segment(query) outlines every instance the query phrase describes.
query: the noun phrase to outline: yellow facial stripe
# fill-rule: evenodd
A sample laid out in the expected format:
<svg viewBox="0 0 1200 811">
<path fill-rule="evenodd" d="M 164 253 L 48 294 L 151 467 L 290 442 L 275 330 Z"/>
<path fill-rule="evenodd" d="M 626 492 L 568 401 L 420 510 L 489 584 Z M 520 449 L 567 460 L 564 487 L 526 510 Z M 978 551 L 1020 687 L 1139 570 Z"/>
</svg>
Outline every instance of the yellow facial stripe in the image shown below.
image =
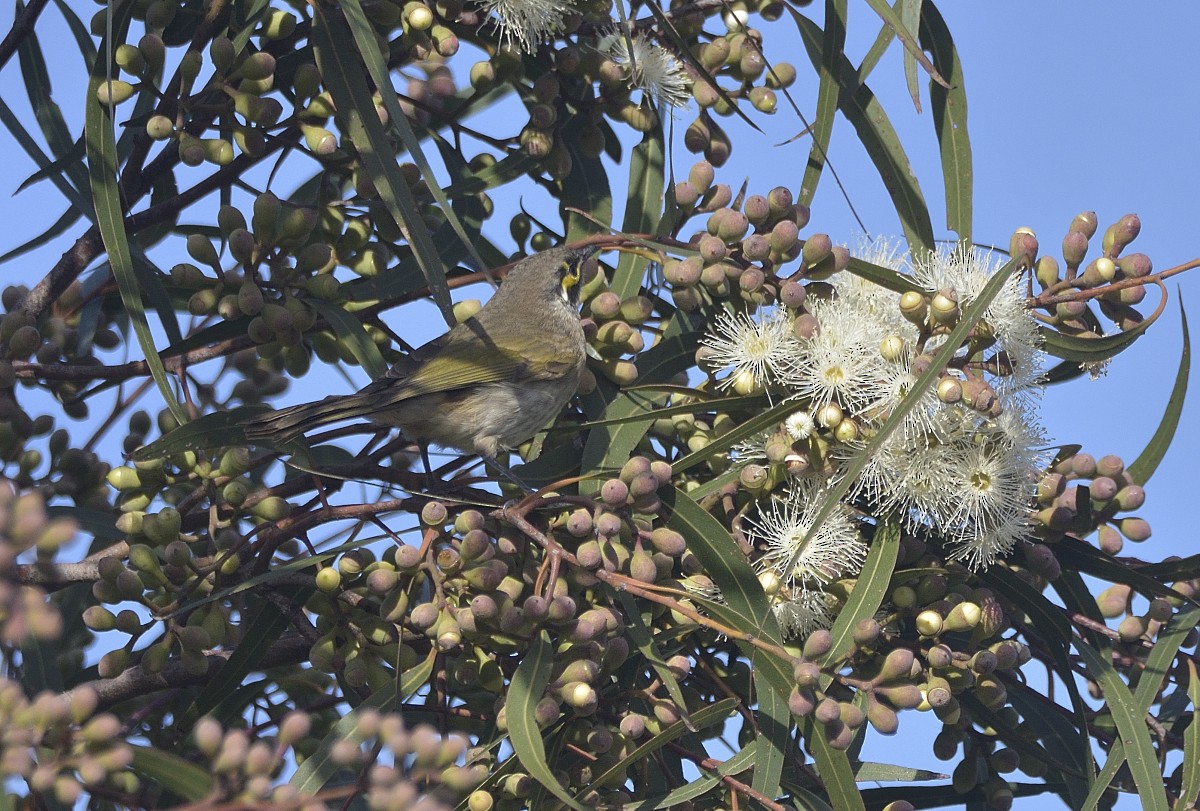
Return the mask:
<svg viewBox="0 0 1200 811">
<path fill-rule="evenodd" d="M 563 268 L 563 274 L 561 282 L 564 290 L 569 290 L 578 284 L 580 280 L 581 263 L 564 263 Z"/>
</svg>

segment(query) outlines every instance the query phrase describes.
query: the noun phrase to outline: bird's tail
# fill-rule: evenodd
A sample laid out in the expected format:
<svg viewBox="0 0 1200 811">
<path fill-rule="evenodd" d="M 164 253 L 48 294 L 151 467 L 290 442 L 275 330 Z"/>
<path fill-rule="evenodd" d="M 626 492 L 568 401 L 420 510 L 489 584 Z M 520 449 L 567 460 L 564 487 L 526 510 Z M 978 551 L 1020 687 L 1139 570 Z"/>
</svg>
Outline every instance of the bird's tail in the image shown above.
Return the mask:
<svg viewBox="0 0 1200 811">
<path fill-rule="evenodd" d="M 368 399 L 359 394 L 345 395 L 332 395 L 321 400 L 275 410 L 247 421 L 245 427 L 246 438 L 252 441 L 265 440 L 275 443 L 284 443 L 301 435 L 314 428 L 370 414 L 374 410 Z"/>
</svg>

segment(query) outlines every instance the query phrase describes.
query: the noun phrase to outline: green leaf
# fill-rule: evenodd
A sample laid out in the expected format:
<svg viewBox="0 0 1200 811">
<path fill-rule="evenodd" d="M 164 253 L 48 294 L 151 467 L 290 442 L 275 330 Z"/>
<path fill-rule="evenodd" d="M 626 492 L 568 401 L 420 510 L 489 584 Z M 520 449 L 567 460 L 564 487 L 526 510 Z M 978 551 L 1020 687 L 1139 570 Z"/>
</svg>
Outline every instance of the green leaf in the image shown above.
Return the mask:
<svg viewBox="0 0 1200 811">
<path fill-rule="evenodd" d="M 337 721 L 331 730 L 322 739 L 315 752 L 302 762 L 288 782 L 301 794 L 314 794 L 321 790 L 326 784 L 342 767 L 333 760 L 333 749 L 342 739 L 360 743 L 366 738 L 359 732 L 359 716 L 365 711 L 371 709 L 385 711 L 393 708 L 397 701 L 403 700 L 415 693 L 422 685 L 426 684 L 433 671 L 437 650 L 431 650 L 429 655 L 419 664 L 404 673 L 398 686 L 394 683 L 378 690 Z"/>
<path fill-rule="evenodd" d="M 1078 363 L 1094 363 L 1108 360 L 1126 349 L 1147 330 L 1157 317 L 1151 316 L 1129 330 L 1108 336 L 1099 336 L 1088 339 L 1062 333 L 1044 326 L 1039 327 L 1046 353 L 1061 359 Z"/>
<path fill-rule="evenodd" d="M 187 424 L 188 416 L 176 398 L 155 345 L 141 300 L 142 293 L 125 228 L 124 213 L 117 181 L 116 144 L 113 135 L 113 123 L 109 111 L 98 99 L 97 90 L 106 82 L 109 66 L 97 59 L 86 93 L 85 130 L 89 177 L 98 226 L 121 297 L 150 372 L 167 406 L 180 425 Z M 117 18 L 114 22 L 114 38 L 122 40 L 129 24 L 130 8 L 124 7 L 116 12 Z"/>
<path fill-rule="evenodd" d="M 400 105 L 390 78 L 390 70 L 378 44 L 375 29 L 366 17 L 359 0 L 346 0 L 340 4 L 349 24 L 359 51 L 375 86 L 382 91 L 381 96 L 389 118 L 389 125 L 398 137 L 419 169 L 421 177 L 428 179 L 427 186 L 462 245 L 481 270 L 487 267 L 475 248 L 473 235 L 468 234 L 446 195 L 435 181 L 435 175 L 420 146 L 419 141 Z M 411 221 L 415 230 L 420 224 L 420 219 Z"/>
<path fill-rule="evenodd" d="M 61 672 L 56 662 L 57 657 L 62 648 L 58 640 L 45 640 L 29 635 L 20 643 L 21 659 L 21 685 L 25 688 L 26 694 L 32 696 L 47 690 L 56 693 L 62 693 L 66 688 Z"/>
<path fill-rule="evenodd" d="M 161 437 L 134 451 L 131 457 L 135 462 L 166 457 L 187 450 L 201 450 L 246 444 L 244 421 L 270 410 L 267 406 L 256 404 L 236 407 L 228 410 L 201 415 L 194 420 L 183 424 Z"/>
<path fill-rule="evenodd" d="M 1139 567 L 1140 572 L 1159 581 L 1184 580 L 1200 578 L 1200 554 L 1195 554 L 1182 559 Z"/>
<path fill-rule="evenodd" d="M 653 754 L 689 731 L 687 725 L 681 720 L 666 727 L 635 748 L 627 755 L 592 780 L 589 786 L 603 786 L 610 778 L 623 773 L 632 765 L 648 758 Z M 739 702 L 733 698 L 726 698 L 705 707 L 693 714 L 691 720 L 696 729 L 702 729 L 731 717 Z M 588 790 L 588 786 L 577 793 L 577 797 L 582 797 Z"/>
<path fill-rule="evenodd" d="M 854 127 L 862 144 L 877 169 L 899 217 L 911 250 L 915 254 L 933 251 L 934 237 L 928 209 L 900 139 L 878 99 L 866 84 L 860 82 L 849 60 L 843 54 L 838 60 L 838 80 L 840 89 L 838 107 Z M 805 47 L 814 66 L 819 70 L 823 60 L 821 30 L 811 21 L 800 15 L 794 15 Z"/>
<path fill-rule="evenodd" d="M 1072 777 L 1082 777 L 1084 773 L 1077 770 L 1069 761 L 1061 760 L 1052 755 L 1050 751 L 1028 738 L 1022 725 L 1012 725 L 1002 716 L 982 703 L 969 690 L 958 698 L 980 724 L 995 729 L 999 738 L 1010 747 L 1037 760 L 1044 762 L 1052 768 Z M 1038 705 L 1027 695 L 1026 707 L 1036 707 L 1030 714 L 1035 715 L 1048 711 L 1045 704 Z M 1032 693 L 1023 684 L 1009 682 L 1017 693 Z M 1022 716 L 1022 724 L 1027 720 Z"/>
<path fill-rule="evenodd" d="M 1133 694 L 1133 713 L 1142 719 L 1146 716 L 1173 668 L 1175 658 L 1184 640 L 1200 621 L 1200 607 L 1192 607 L 1184 610 L 1173 616 L 1167 626 L 1160 631 L 1150 652 Z M 1117 738 L 1110 747 L 1108 758 L 1083 807 L 1087 811 L 1096 807 L 1102 796 L 1121 766 L 1128 758 L 1123 738 Z M 1189 690 L 1196 688 L 1194 683 L 1189 685 Z M 1188 662 L 1194 669 L 1194 665 L 1189 658 Z"/>
<path fill-rule="evenodd" d="M 46 230 L 0 256 L 0 264 L 3 264 L 23 254 L 46 244 L 63 233 L 79 219 L 79 214 L 75 207 L 71 206 L 50 226 Z"/>
<path fill-rule="evenodd" d="M 354 39 L 334 10 L 324 7 L 316 7 L 312 27 L 312 40 L 318 66 L 345 126 L 389 212 L 403 231 L 421 268 L 434 300 L 448 325 L 455 324 L 447 281 L 438 253 L 408 185 L 398 167 L 393 150 L 378 116 L 358 58 L 359 48 L 370 69 L 378 53 L 373 32 L 356 0 L 349 0 L 341 6 L 354 28 Z M 393 127 L 399 126 L 397 119 L 407 120 L 396 106 L 395 93 L 383 92 L 382 97 Z M 447 217 L 455 216 L 447 204 L 444 211 Z M 390 87 L 385 71 L 385 80 L 379 87 Z M 416 162 L 420 147 L 414 152 L 409 152 Z"/>
<path fill-rule="evenodd" d="M 1006 686 L 1009 702 L 1022 716 L 1022 733 L 1031 731 L 1042 744 L 1044 761 L 1055 770 L 1048 777 L 1062 779 L 1063 799 L 1070 807 L 1079 807 L 1089 792 L 1088 776 L 1094 771 L 1089 743 L 1083 730 L 1074 725 L 1071 717 L 1055 706 L 1051 707 L 1049 699 L 1024 685 L 1008 682 Z M 1023 734 L 1017 734 L 1016 739 L 1027 742 Z"/>
<path fill-rule="evenodd" d="M 857 789 L 854 771 L 846 752 L 830 746 L 819 724 L 810 716 L 804 720 L 802 726 L 803 734 L 816 763 L 819 775 L 835 811 L 865 811 L 866 807 L 861 794 Z"/>
<path fill-rule="evenodd" d="M 917 1 L 909 4 L 915 6 L 920 19 L 920 41 L 932 55 L 934 65 L 948 80 L 949 88 L 931 79 L 930 90 L 933 123 L 940 148 L 946 200 L 947 227 L 957 233 L 960 243 L 970 244 L 972 235 L 973 203 L 973 159 L 967 124 L 968 108 L 962 64 L 949 30 L 934 4 Z"/>
<path fill-rule="evenodd" d="M 889 764 L 870 762 L 860 762 L 854 768 L 856 780 L 860 782 L 909 782 L 948 779 L 947 775 L 923 769 Z"/>
<path fill-rule="evenodd" d="M 867 557 L 850 594 L 831 628 L 833 643 L 831 649 L 817 661 L 823 668 L 821 679 L 822 688 L 827 688 L 833 676 L 825 671 L 828 666 L 845 658 L 853 649 L 853 630 L 860 621 L 874 616 L 886 597 L 899 554 L 900 544 L 900 529 L 898 523 L 892 520 L 878 526 Z"/>
<path fill-rule="evenodd" d="M 0 98 L 0 123 L 3 123 L 33 162 L 41 169 L 48 169 L 55 160 L 45 154 L 17 117 L 4 101 Z M 72 206 L 77 208 L 76 214 L 82 214 L 94 220 L 93 204 L 82 192 L 74 187 L 61 172 L 50 174 L 49 179 Z"/>
<path fill-rule="evenodd" d="M 1156 430 L 1150 441 L 1138 457 L 1126 470 L 1137 483 L 1145 485 L 1153 474 L 1171 446 L 1182 415 L 1190 374 L 1190 338 L 1186 313 L 1181 298 L 1180 307 L 1183 345 L 1176 377 L 1167 406 Z"/>
<path fill-rule="evenodd" d="M 66 0 L 54 0 L 56 6 L 66 21 L 85 64 L 89 69 L 96 57 L 96 48 L 90 32 L 75 11 L 71 8 Z"/>
<path fill-rule="evenodd" d="M 252 597 L 251 602 L 260 604 L 258 609 L 249 620 L 243 614 L 241 639 L 228 659 L 204 686 L 192 705 L 192 712 L 195 718 L 208 714 L 230 693 L 242 684 L 281 635 L 290 626 L 288 620 L 273 601 Z M 303 605 L 312 589 L 297 589 L 284 596 L 297 605 Z"/>
<path fill-rule="evenodd" d="M 131 767 L 134 772 L 157 783 L 170 792 L 190 802 L 199 802 L 213 792 L 214 788 L 212 775 L 194 764 L 175 754 L 156 748 L 129 743 L 133 756 Z"/>
<path fill-rule="evenodd" d="M 896 270 L 873 264 L 857 258 L 851 258 L 847 270 L 852 273 L 875 284 L 900 294 L 910 292 L 927 293 L 911 277 Z"/>
<path fill-rule="evenodd" d="M 798 195 L 798 202 L 809 207 L 815 195 L 827 158 L 840 94 L 839 73 L 843 64 L 846 32 L 847 0 L 825 0 L 825 27 L 822 33 L 821 58 L 814 66 L 818 75 L 818 91 L 813 123 L 809 127 L 812 137 L 812 143 Z M 790 5 L 785 5 L 800 28 L 802 16 Z"/>
<path fill-rule="evenodd" d="M 510 742 L 517 757 L 525 768 L 543 787 L 569 807 L 578 811 L 587 811 L 586 807 L 574 799 L 559 783 L 548 764 L 541 731 L 536 723 L 535 708 L 544 695 L 554 661 L 554 648 L 546 631 L 542 629 L 531 641 L 530 648 L 512 676 L 505 704 Z"/>
<path fill-rule="evenodd" d="M 686 494 L 671 486 L 665 486 L 657 492 L 664 508 L 665 524 L 685 537 L 688 548 L 700 561 L 721 592 L 725 605 L 706 603 L 709 608 L 720 612 L 724 621 L 769 643 L 782 647 L 782 638 L 767 598 L 753 569 L 727 529 Z M 752 645 L 739 641 L 739 647 L 751 662 L 759 701 L 759 733 L 755 775 L 752 784 L 755 789 L 772 796 L 777 788 L 790 735 L 791 716 L 787 709 L 786 698 L 792 687 L 791 664 Z"/>
<path fill-rule="evenodd" d="M 985 808 L 987 798 L 983 786 L 978 786 L 963 795 L 944 786 L 912 786 L 903 788 L 903 799 L 911 803 L 915 809 L 947 808 L 976 810 Z M 897 799 L 898 787 L 885 787 L 876 789 L 865 789 L 862 793 L 869 811 L 883 811 L 889 804 Z M 1058 786 L 1041 782 L 1033 784 L 1007 782 L 1016 798 L 1032 797 L 1059 790 Z M 1028 808 L 1046 807 L 1038 804 L 1018 804 L 1017 807 Z"/>
<path fill-rule="evenodd" d="M 643 809 L 672 809 L 689 800 L 702 796 L 719 783 L 721 776 L 737 775 L 754 765 L 755 744 L 751 743 L 741 750 L 738 754 L 722 763 L 713 773 L 706 773 L 698 779 L 676 789 L 660 799 L 650 799 L 634 807 L 634 811 L 643 811 Z"/>
<path fill-rule="evenodd" d="M 1101 687 L 1106 704 L 1116 724 L 1120 737 L 1128 751 L 1126 755 L 1138 792 L 1141 807 L 1150 811 L 1168 811 L 1162 776 L 1145 721 L 1145 710 L 1140 711 L 1133 696 L 1112 665 L 1110 649 L 1097 650 L 1080 638 L 1075 638 L 1074 643 L 1089 670 L 1089 674 Z"/>
<path fill-rule="evenodd" d="M 641 143 L 634 147 L 631 154 L 626 204 L 621 231 L 630 234 L 654 234 L 662 215 L 664 200 L 664 171 L 665 155 L 662 128 L 656 127 L 645 134 Z M 623 252 L 610 284 L 610 289 L 623 300 L 639 292 L 648 262 L 647 258 L 633 252 Z"/>
<path fill-rule="evenodd" d="M 614 594 L 621 603 L 628 622 L 627 630 L 630 638 L 644 659 L 649 664 L 665 687 L 680 713 L 685 729 L 694 732 L 699 728 L 687 712 L 687 703 L 677 679 L 666 663 L 643 617 L 639 606 L 627 592 L 621 591 Z M 610 599 L 615 591 L 608 589 Z"/>
<path fill-rule="evenodd" d="M 20 41 L 18 51 L 23 81 L 30 105 L 51 153 L 56 160 L 68 159 L 62 175 L 74 189 L 83 189 L 87 181 L 87 173 L 81 161 L 82 151 L 78 150 L 59 107 L 53 100 L 50 76 L 35 30 L 31 30 Z M 90 208 L 85 208 L 81 213 L 91 218 Z M 24 8 L 24 2 L 17 2 L 18 11 Z"/>
<path fill-rule="evenodd" d="M 1188 683 L 1187 691 L 1192 705 L 1192 718 L 1184 735 L 1183 773 L 1180 792 L 1180 807 L 1186 808 L 1189 803 L 1195 805 L 1200 797 L 1200 679 L 1194 659 L 1187 659 Z"/>
<path fill-rule="evenodd" d="M 382 356 L 377 345 L 368 335 L 361 321 L 338 304 L 320 299 L 311 298 L 305 299 L 329 324 L 335 334 L 348 348 L 373 381 L 386 375 L 388 367 Z"/>
<path fill-rule="evenodd" d="M 1055 552 L 1061 563 L 1072 570 L 1106 580 L 1110 582 L 1127 584 L 1147 596 L 1182 598 L 1195 605 L 1200 605 L 1194 599 L 1184 597 L 1140 568 L 1126 565 L 1117 562 L 1112 558 L 1086 542 L 1070 536 L 1065 536 L 1055 546 Z"/>
<path fill-rule="evenodd" d="M 672 462 L 673 472 L 679 473 L 692 468 L 715 456 L 726 453 L 737 443 L 772 427 L 801 408 L 795 401 L 784 401 L 754 416 L 726 432 L 715 437 L 705 446 L 679 459 Z"/>
<path fill-rule="evenodd" d="M 583 126 L 582 117 L 573 118 L 564 125 L 559 136 L 571 157 L 571 168 L 569 174 L 557 183 L 560 194 L 560 202 L 566 227 L 566 242 L 574 242 L 593 234 L 602 233 L 611 225 L 613 213 L 611 189 L 607 173 L 600 158 L 585 156 L 579 149 L 579 133 Z M 589 214 L 591 218 L 564 211 L 567 206 Z"/>
<path fill-rule="evenodd" d="M 928 72 L 935 83 L 945 85 L 946 81 L 935 66 L 921 49 L 911 31 L 913 27 L 912 23 L 919 18 L 921 9 L 919 1 L 904 7 L 900 15 L 884 0 L 866 0 L 868 4 L 888 27 L 892 29 L 905 49 L 905 68 L 906 82 L 917 113 L 921 112 L 916 74 L 916 67 L 918 63 Z"/>
</svg>

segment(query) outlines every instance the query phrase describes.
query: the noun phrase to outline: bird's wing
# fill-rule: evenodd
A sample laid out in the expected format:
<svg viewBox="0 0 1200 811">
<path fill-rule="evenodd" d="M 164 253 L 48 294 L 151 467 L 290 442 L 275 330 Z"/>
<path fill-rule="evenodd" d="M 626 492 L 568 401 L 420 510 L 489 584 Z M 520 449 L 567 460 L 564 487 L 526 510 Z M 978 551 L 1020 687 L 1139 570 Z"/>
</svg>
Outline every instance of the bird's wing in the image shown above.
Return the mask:
<svg viewBox="0 0 1200 811">
<path fill-rule="evenodd" d="M 550 380 L 562 377 L 578 365 L 578 355 L 569 348 L 547 343 L 543 336 L 507 335 L 501 349 L 478 323 L 472 320 L 458 326 L 442 341 L 441 346 L 400 381 L 387 380 L 393 399 L 404 399 L 489 383 L 531 380 Z"/>
</svg>

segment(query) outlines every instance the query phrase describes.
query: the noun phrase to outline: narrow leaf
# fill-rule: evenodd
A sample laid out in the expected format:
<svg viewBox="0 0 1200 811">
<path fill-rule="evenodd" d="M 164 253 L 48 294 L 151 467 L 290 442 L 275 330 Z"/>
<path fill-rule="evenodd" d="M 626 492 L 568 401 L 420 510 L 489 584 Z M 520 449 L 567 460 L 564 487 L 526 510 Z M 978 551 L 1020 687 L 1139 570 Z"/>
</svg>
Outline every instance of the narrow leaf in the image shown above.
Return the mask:
<svg viewBox="0 0 1200 811">
<path fill-rule="evenodd" d="M 543 787 L 569 807 L 578 811 L 587 811 L 586 807 L 574 799 L 559 783 L 548 764 L 541 731 L 536 723 L 535 712 L 536 706 L 545 693 L 554 659 L 554 649 L 547 632 L 542 630 L 531 641 L 530 648 L 513 675 L 505 703 L 510 742 L 517 757 L 525 768 Z"/>
<path fill-rule="evenodd" d="M 856 786 L 855 775 L 846 752 L 830 746 L 820 725 L 811 717 L 807 717 L 802 726 L 804 737 L 813 756 L 822 782 L 835 811 L 865 811 L 866 806 L 861 795 Z"/>
<path fill-rule="evenodd" d="M 948 80 L 949 87 L 930 79 L 930 92 L 933 122 L 940 148 L 947 214 L 947 227 L 957 233 L 960 243 L 971 244 L 973 205 L 973 167 L 971 146 L 967 126 L 967 101 L 962 64 L 948 28 L 933 3 L 922 3 L 918 0 L 909 0 L 906 11 L 913 5 L 920 19 L 920 39 L 925 48 L 932 54 L 934 65 Z"/>
<path fill-rule="evenodd" d="M 1090 676 L 1095 679 L 1102 689 L 1105 701 L 1127 750 L 1127 758 L 1138 792 L 1141 807 L 1150 811 L 1168 811 L 1162 777 L 1146 724 L 1144 711 L 1139 714 L 1132 695 L 1112 665 L 1110 650 L 1098 651 L 1081 638 L 1075 638 L 1074 643 L 1089 670 Z"/>
<path fill-rule="evenodd" d="M 434 301 L 449 326 L 455 324 L 449 290 L 437 250 L 420 214 L 416 201 L 395 160 L 394 152 L 375 110 L 370 91 L 365 80 L 355 46 L 343 20 L 331 8 L 317 7 L 312 26 L 312 38 L 318 65 L 349 136 L 357 148 L 389 212 L 406 236 L 428 284 Z M 355 39 L 359 36 L 361 27 L 365 24 L 373 48 L 374 34 L 364 17 L 359 21 L 361 9 L 355 0 L 341 5 L 355 25 Z M 394 93 L 383 92 L 384 105 L 395 104 Z M 397 118 L 405 118 L 397 108 L 396 113 L 388 112 L 395 127 Z M 447 204 L 445 212 L 448 218 L 454 214 Z M 380 87 L 390 87 L 385 81 Z"/>
<path fill-rule="evenodd" d="M 1195 805 L 1200 799 L 1200 679 L 1194 659 L 1187 659 L 1188 681 L 1187 693 L 1191 701 L 1192 713 L 1191 721 L 1184 735 L 1183 775 L 1180 792 L 1180 807 L 1186 808 L 1190 804 Z"/>
<path fill-rule="evenodd" d="M 935 66 L 921 49 L 906 20 L 911 21 L 912 9 L 907 9 L 903 19 L 885 0 L 867 0 L 868 5 L 876 12 L 884 23 L 895 31 L 897 37 L 905 49 L 905 67 L 906 79 L 917 113 L 921 112 L 915 66 L 919 63 L 931 77 L 933 81 L 944 86 L 948 84 Z M 920 12 L 920 4 L 913 4 L 918 16 Z M 911 77 L 909 66 L 911 60 Z"/>
<path fill-rule="evenodd" d="M 390 80 L 390 71 L 377 43 L 375 30 L 368 20 L 359 0 L 345 0 L 341 4 L 369 73 L 377 88 L 390 92 L 381 92 L 385 109 L 388 113 L 390 125 L 408 151 L 410 157 L 420 170 L 421 177 L 428 179 L 427 186 L 468 254 L 472 257 L 481 270 L 488 268 L 474 247 L 474 235 L 469 234 L 450 204 L 447 196 L 435 182 L 435 176 L 406 115 L 399 105 L 398 99 Z"/>
<path fill-rule="evenodd" d="M 136 462 L 161 458 L 187 450 L 203 450 L 245 444 L 246 440 L 243 426 L 245 421 L 268 410 L 266 406 L 255 404 L 202 415 L 191 421 L 183 424 L 166 434 L 134 451 L 131 456 Z"/>
<path fill-rule="evenodd" d="M 342 767 L 332 759 L 334 747 L 342 740 L 349 740 L 360 744 L 365 738 L 360 732 L 359 718 L 361 713 L 370 709 L 385 711 L 393 708 L 398 700 L 403 700 L 414 693 L 427 682 L 433 670 L 437 650 L 431 650 L 429 655 L 419 664 L 403 674 L 398 685 L 393 683 L 377 691 L 337 721 L 332 729 L 322 739 L 315 752 L 303 761 L 288 782 L 301 794 L 316 794 Z"/>
<path fill-rule="evenodd" d="M 173 753 L 156 748 L 129 743 L 128 745 L 132 753 L 131 769 L 136 773 L 157 783 L 170 792 L 190 802 L 201 801 L 213 791 L 213 778 L 211 774 L 192 763 Z"/>
<path fill-rule="evenodd" d="M 388 367 L 379 350 L 378 346 L 368 335 L 363 325 L 358 319 L 336 303 L 313 298 L 306 300 L 328 323 L 339 339 L 344 343 L 373 381 L 386 375 Z"/>
<path fill-rule="evenodd" d="M 813 64 L 818 74 L 818 91 L 813 123 L 811 129 L 812 143 L 798 195 L 798 202 L 807 206 L 812 204 L 827 159 L 840 93 L 839 72 L 842 68 L 846 32 L 847 0 L 825 0 L 825 27 L 822 33 L 821 59 Z M 787 5 L 789 11 L 799 27 L 803 18 L 795 9 Z"/>
<path fill-rule="evenodd" d="M 85 129 L 89 177 L 98 226 L 123 303 L 152 376 L 167 406 L 180 425 L 187 423 L 188 416 L 176 398 L 157 350 L 143 307 L 140 288 L 125 227 L 123 207 L 117 181 L 117 162 L 112 120 L 108 109 L 98 100 L 97 91 L 106 82 L 109 66 L 97 59 L 86 93 Z M 114 22 L 114 37 L 121 40 L 128 26 L 130 9 L 124 8 L 117 12 L 118 20 Z"/>
<path fill-rule="evenodd" d="M 911 250 L 915 253 L 930 252 L 934 246 L 934 236 L 928 209 L 916 178 L 898 135 L 879 101 L 867 85 L 858 81 L 857 74 L 844 54 L 838 60 L 838 78 L 840 89 L 838 107 L 854 127 L 859 138 L 880 175 L 899 217 Z M 823 57 L 820 29 L 811 21 L 800 15 L 794 15 L 811 62 L 819 70 Z"/>
<path fill-rule="evenodd" d="M 871 544 L 870 550 L 847 601 L 840 611 L 831 629 L 833 644 L 830 650 L 817 662 L 824 668 L 844 658 L 853 650 L 853 630 L 859 622 L 875 615 L 889 591 L 889 586 L 899 554 L 900 542 L 900 527 L 894 520 L 880 525 Z M 823 671 L 821 678 L 823 689 L 832 681 L 832 676 Z"/>
<path fill-rule="evenodd" d="M 644 135 L 643 139 L 631 152 L 628 187 L 621 231 L 631 234 L 654 234 L 663 212 L 665 178 L 664 174 L 665 152 L 662 128 L 657 126 Z M 623 300 L 639 292 L 648 261 L 643 255 L 626 251 L 621 256 L 609 288 Z"/>
<path fill-rule="evenodd" d="M 1190 337 L 1185 309 L 1181 299 L 1180 307 L 1183 344 L 1177 373 L 1170 397 L 1162 418 L 1150 441 L 1138 457 L 1126 470 L 1135 481 L 1143 485 L 1147 483 L 1170 448 L 1181 419 L 1190 375 Z"/>
</svg>

